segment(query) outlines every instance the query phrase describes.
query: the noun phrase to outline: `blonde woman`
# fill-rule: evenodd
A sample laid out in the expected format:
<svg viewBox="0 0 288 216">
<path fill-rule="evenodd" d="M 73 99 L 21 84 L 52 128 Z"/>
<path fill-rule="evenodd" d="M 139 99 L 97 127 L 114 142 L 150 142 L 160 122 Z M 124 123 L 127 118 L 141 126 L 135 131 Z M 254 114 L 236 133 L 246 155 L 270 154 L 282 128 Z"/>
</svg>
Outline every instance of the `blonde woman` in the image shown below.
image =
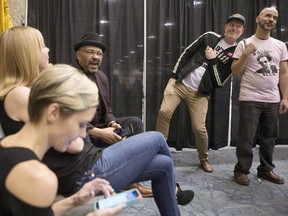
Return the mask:
<svg viewBox="0 0 288 216">
<path fill-rule="evenodd" d="M 83 204 L 90 200 L 92 194 L 97 194 L 100 190 L 107 196 L 114 192 L 108 181 L 101 179 L 96 179 L 88 183 L 76 194 L 59 202 L 52 205 L 57 192 L 58 183 L 56 175 L 45 165 L 41 161 L 49 147 L 61 152 L 65 152 L 72 141 L 79 137 L 85 137 L 86 133 L 86 125 L 93 116 L 96 110 L 98 103 L 98 92 L 97 88 L 90 80 L 80 73 L 74 67 L 63 65 L 56 65 L 45 70 L 38 76 L 31 90 L 28 107 L 28 111 L 30 119 L 23 127 L 20 131 L 13 135 L 8 136 L 1 140 L 0 147 L 0 165 L 2 173 L 0 180 L 0 212 L 5 215 L 61 215 L 73 207 Z M 105 215 L 100 212 L 91 213 L 90 215 Z M 115 211 L 119 212 L 123 208 L 119 205 Z"/>
<path fill-rule="evenodd" d="M 10 95 L 5 102 L 5 107 L 7 107 L 7 114 L 15 120 L 25 122 L 28 120 L 28 116 L 27 109 L 18 109 L 22 107 L 27 107 L 27 100 L 30 90 L 29 88 L 34 80 L 38 75 L 41 70 L 50 66 L 48 54 L 49 50 L 45 45 L 42 35 L 38 30 L 30 27 L 22 27 L 18 26 L 10 29 L 1 34 L 0 38 L 0 51 L 1 55 L 0 66 L 0 99 L 3 100 L 8 93 Z"/>
</svg>

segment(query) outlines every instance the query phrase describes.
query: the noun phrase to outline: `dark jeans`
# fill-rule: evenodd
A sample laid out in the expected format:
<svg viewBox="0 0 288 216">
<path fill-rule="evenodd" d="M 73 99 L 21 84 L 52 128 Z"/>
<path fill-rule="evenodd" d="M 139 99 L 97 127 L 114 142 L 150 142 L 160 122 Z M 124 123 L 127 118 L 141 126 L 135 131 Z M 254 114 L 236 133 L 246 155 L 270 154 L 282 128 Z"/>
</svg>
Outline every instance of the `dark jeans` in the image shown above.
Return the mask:
<svg viewBox="0 0 288 216">
<path fill-rule="evenodd" d="M 273 156 L 275 141 L 278 136 L 279 130 L 279 103 L 252 102 L 246 101 L 239 101 L 239 109 L 240 115 L 239 120 L 238 143 L 236 149 L 236 154 L 238 161 L 235 167 L 234 172 L 239 171 L 248 174 L 253 162 L 253 154 L 252 149 L 253 141 L 259 124 L 259 132 L 260 137 L 259 146 L 259 150 L 260 164 L 257 168 L 258 172 L 264 172 L 273 170 L 275 166 L 273 163 Z"/>
<path fill-rule="evenodd" d="M 133 116 L 128 116 L 130 117 L 125 117 L 117 118 L 116 120 L 122 127 L 126 127 L 124 126 L 131 124 L 133 125 L 134 133 L 134 134 L 138 134 L 143 132 L 144 131 L 143 127 L 143 123 L 141 119 L 137 117 Z M 90 137 L 91 141 L 96 147 L 105 148 L 109 146 L 111 146 L 100 139 L 96 137 Z"/>
</svg>

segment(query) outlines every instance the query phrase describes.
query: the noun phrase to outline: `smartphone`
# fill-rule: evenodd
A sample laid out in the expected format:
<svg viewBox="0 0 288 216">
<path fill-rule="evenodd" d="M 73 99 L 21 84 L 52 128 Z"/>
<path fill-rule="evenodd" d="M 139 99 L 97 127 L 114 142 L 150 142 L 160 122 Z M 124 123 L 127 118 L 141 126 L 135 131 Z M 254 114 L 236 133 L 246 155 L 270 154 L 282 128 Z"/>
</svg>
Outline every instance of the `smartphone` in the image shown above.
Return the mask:
<svg viewBox="0 0 288 216">
<path fill-rule="evenodd" d="M 127 204 L 127 205 L 140 202 L 142 200 L 142 196 L 138 189 L 129 189 L 131 190 L 124 191 L 106 198 L 100 199 L 102 200 L 95 201 L 94 205 L 94 209 L 101 209 L 115 206 L 119 204 Z"/>
<path fill-rule="evenodd" d="M 120 129 L 115 129 L 117 130 L 113 131 L 122 137 L 128 137 L 134 134 L 134 130 L 132 124 L 128 124 L 130 125 L 125 126 Z"/>
</svg>

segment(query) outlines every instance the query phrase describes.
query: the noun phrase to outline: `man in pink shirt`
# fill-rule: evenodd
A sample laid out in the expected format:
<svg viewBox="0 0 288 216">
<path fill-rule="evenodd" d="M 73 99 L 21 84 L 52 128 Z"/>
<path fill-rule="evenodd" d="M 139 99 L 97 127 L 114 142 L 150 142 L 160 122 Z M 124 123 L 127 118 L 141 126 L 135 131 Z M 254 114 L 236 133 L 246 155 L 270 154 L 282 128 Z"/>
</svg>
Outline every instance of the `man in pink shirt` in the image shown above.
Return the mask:
<svg viewBox="0 0 288 216">
<path fill-rule="evenodd" d="M 259 124 L 260 133 L 259 150 L 260 164 L 257 168 L 257 177 L 261 178 L 276 184 L 284 184 L 284 179 L 273 172 L 275 166 L 273 163 L 273 156 L 275 141 L 278 136 L 279 126 L 279 114 L 283 114 L 287 112 L 288 106 L 288 69 L 287 65 L 288 55 L 285 43 L 270 36 L 271 31 L 275 28 L 278 17 L 278 12 L 275 7 L 269 7 L 262 10 L 256 19 L 257 29 L 254 35 L 240 42 L 237 46 L 233 56 L 234 60 L 231 67 L 233 73 L 243 74 L 240 86 L 239 105 L 240 118 L 239 121 L 238 142 L 236 150 L 237 162 L 234 169 L 234 179 L 237 184 L 248 186 L 250 181 L 248 177 L 249 171 L 252 165 L 253 159 L 252 144 Z"/>
</svg>

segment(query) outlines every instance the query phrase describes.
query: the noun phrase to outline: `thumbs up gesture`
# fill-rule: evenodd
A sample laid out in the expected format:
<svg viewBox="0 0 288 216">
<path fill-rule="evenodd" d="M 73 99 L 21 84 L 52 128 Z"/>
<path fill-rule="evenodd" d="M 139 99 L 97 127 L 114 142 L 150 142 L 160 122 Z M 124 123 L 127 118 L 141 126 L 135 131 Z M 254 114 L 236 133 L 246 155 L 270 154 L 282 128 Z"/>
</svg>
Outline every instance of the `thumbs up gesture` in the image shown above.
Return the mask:
<svg viewBox="0 0 288 216">
<path fill-rule="evenodd" d="M 242 40 L 244 41 L 244 49 L 243 54 L 248 56 L 257 50 L 257 47 L 252 43 L 247 44 L 246 40 Z"/>
</svg>

